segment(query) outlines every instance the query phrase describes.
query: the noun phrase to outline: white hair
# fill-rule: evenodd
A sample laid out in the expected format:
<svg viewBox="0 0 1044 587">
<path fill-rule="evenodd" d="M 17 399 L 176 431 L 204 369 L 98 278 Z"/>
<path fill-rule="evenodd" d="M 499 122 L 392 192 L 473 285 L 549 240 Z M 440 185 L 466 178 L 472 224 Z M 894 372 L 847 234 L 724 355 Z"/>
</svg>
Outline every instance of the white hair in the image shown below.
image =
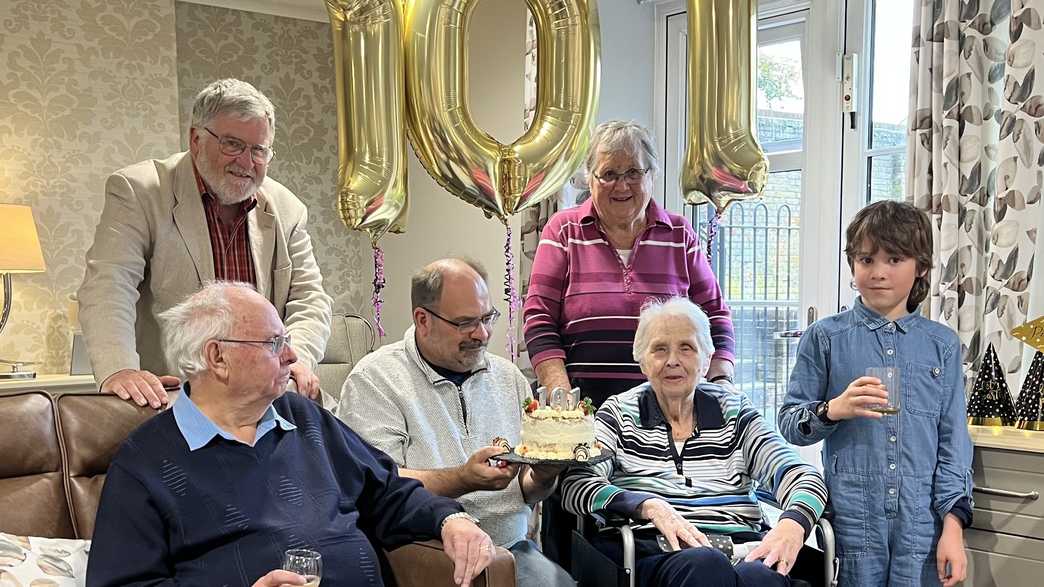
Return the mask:
<svg viewBox="0 0 1044 587">
<path fill-rule="evenodd" d="M 275 116 L 273 104 L 266 96 L 249 83 L 233 78 L 227 78 L 215 81 L 205 87 L 197 94 L 192 110 L 191 127 L 196 128 L 203 127 L 218 115 L 229 114 L 242 118 L 252 118 L 265 119 L 268 123 L 270 130 L 275 133 Z"/>
<path fill-rule="evenodd" d="M 650 168 L 653 176 L 661 170 L 654 140 L 649 130 L 636 122 L 632 121 L 613 120 L 598 125 L 593 132 L 585 167 L 588 175 L 593 173 L 598 162 L 599 156 L 604 153 L 622 152 L 644 161 Z"/>
<path fill-rule="evenodd" d="M 180 378 L 187 379 L 207 370 L 205 351 L 206 343 L 211 340 L 229 337 L 233 328 L 235 317 L 232 303 L 229 299 L 229 292 L 236 290 L 257 291 L 251 284 L 231 281 L 216 281 L 205 284 L 202 289 L 159 315 L 164 336 L 164 349 L 168 364 L 173 367 Z"/>
<path fill-rule="evenodd" d="M 651 300 L 644 305 L 641 311 L 633 345 L 633 357 L 637 362 L 641 363 L 649 344 L 650 327 L 655 321 L 673 317 L 688 319 L 694 329 L 702 367 L 708 366 L 715 351 L 710 331 L 709 319 L 705 312 L 696 304 L 687 298 L 678 296 L 660 300 L 655 299 Z"/>
</svg>

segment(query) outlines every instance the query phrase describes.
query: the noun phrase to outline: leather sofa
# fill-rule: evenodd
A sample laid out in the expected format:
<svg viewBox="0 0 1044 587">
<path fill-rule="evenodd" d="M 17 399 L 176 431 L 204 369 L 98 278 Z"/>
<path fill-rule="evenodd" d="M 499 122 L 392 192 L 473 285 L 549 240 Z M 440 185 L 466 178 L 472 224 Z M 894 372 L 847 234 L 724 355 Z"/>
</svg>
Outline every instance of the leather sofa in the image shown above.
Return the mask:
<svg viewBox="0 0 1044 587">
<path fill-rule="evenodd" d="M 110 395 L 38 391 L 0 392 L 0 532 L 22 535 L 62 538 L 91 538 L 95 515 L 109 462 L 120 444 L 132 430 L 156 412 L 141 408 Z M 387 553 L 386 582 L 403 587 L 432 587 L 436 585 L 452 585 L 452 565 L 436 540 L 408 545 Z M 515 584 L 514 560 L 509 551 L 499 547 L 494 562 L 474 585 L 511 586 Z"/>
</svg>

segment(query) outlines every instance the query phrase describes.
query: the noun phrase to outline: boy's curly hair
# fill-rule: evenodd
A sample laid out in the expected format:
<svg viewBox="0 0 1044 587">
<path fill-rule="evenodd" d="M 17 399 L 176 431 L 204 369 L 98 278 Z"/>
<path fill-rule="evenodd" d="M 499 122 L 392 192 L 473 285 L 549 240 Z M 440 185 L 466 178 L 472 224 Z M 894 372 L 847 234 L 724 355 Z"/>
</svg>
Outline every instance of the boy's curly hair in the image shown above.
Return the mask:
<svg viewBox="0 0 1044 587">
<path fill-rule="evenodd" d="M 913 312 L 922 301 L 927 298 L 930 288 L 928 272 L 932 267 L 932 230 L 929 218 L 923 211 L 907 203 L 886 200 L 873 203 L 861 209 L 847 227 L 845 252 L 850 269 L 854 271 L 854 259 L 861 254 L 874 254 L 882 247 L 886 252 L 915 259 L 918 273 L 907 301 L 907 312 Z M 871 250 L 862 250 L 863 244 L 868 244 Z"/>
</svg>

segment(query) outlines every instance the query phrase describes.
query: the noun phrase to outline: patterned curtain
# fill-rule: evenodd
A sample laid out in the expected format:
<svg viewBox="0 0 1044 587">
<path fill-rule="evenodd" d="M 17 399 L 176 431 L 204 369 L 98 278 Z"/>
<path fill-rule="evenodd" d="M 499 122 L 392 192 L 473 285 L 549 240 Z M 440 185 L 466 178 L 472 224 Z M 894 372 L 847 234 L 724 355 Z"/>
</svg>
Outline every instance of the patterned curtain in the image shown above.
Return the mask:
<svg viewBox="0 0 1044 587">
<path fill-rule="evenodd" d="M 930 214 L 934 226 L 935 266 L 931 272 L 930 317 L 951 326 L 962 339 L 966 372 L 971 383 L 988 345 L 993 343 L 1012 389 L 1017 389 L 1023 345 L 1009 336 L 1010 330 L 1026 321 L 1033 270 L 1044 159 L 1044 99 L 1035 66 L 1044 62 L 1040 56 L 1044 46 L 1040 12 L 1022 0 L 921 0 L 914 16 L 907 195 L 913 203 Z"/>
</svg>

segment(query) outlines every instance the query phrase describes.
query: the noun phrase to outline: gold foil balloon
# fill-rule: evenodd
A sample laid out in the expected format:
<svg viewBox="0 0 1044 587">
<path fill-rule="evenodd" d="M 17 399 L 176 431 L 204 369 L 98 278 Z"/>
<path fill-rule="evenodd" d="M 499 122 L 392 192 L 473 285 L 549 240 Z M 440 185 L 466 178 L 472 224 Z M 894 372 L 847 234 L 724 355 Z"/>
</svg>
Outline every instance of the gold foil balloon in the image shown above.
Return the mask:
<svg viewBox="0 0 1044 587">
<path fill-rule="evenodd" d="M 399 0 L 327 0 L 326 5 L 330 17 L 334 49 L 339 142 L 338 207 L 343 222 L 350 228 L 368 231 L 373 246 L 387 232 L 404 233 L 408 208 L 407 195 L 407 168 L 405 130 L 405 72 L 403 55 L 402 8 Z"/>
<path fill-rule="evenodd" d="M 688 142 L 681 180 L 682 191 L 688 204 L 712 203 L 720 216 L 731 201 L 747 198 L 757 194 L 764 188 L 768 172 L 767 159 L 753 135 L 755 113 L 753 107 L 755 82 L 754 57 L 756 48 L 753 33 L 756 29 L 755 0 L 688 0 L 688 69 L 689 73 Z"/>
<path fill-rule="evenodd" d="M 595 0 L 526 0 L 535 21 L 538 40 L 538 96 L 534 120 L 528 131 L 510 146 L 500 143 L 474 125 L 468 103 L 467 35 L 469 19 L 478 0 L 407 0 L 405 22 L 405 56 L 409 99 L 407 105 L 408 131 L 416 154 L 430 175 L 451 193 L 501 220 L 556 193 L 579 165 L 589 145 L 591 121 L 595 113 L 599 84 L 599 32 Z"/>
</svg>

